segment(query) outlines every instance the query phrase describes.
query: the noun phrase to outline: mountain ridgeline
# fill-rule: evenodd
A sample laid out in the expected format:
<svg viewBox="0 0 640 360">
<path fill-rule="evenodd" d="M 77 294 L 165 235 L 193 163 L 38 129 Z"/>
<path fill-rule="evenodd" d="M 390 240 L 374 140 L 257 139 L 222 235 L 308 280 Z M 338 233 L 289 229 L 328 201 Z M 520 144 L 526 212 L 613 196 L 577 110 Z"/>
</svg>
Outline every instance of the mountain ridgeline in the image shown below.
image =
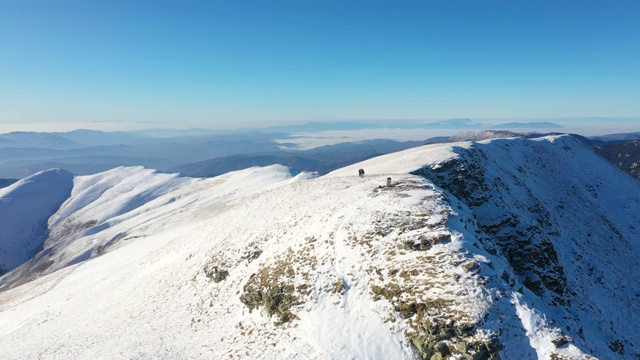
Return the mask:
<svg viewBox="0 0 640 360">
<path fill-rule="evenodd" d="M 606 345 L 614 354 L 599 353 L 604 358 L 640 358 L 637 346 L 639 340 L 633 329 L 626 327 L 628 314 L 637 314 L 640 301 L 640 281 L 635 264 L 640 245 L 637 226 L 640 222 L 638 185 L 628 176 L 605 161 L 594 156 L 577 141 L 569 136 L 555 142 L 518 140 L 499 140 L 469 149 L 459 149 L 460 157 L 434 167 L 423 168 L 415 173 L 428 178 L 471 209 L 478 226 L 478 237 L 490 240 L 511 265 L 519 283 L 537 296 L 537 300 L 554 309 L 573 337 L 585 340 L 585 348 L 595 354 L 598 346 Z M 504 279 L 513 284 L 515 279 Z"/>
<path fill-rule="evenodd" d="M 0 229 L 0 249 L 6 272 L 0 279 L 0 346 L 6 359 L 49 357 L 98 358 L 117 353 L 123 358 L 212 358 L 345 359 L 640 359 L 640 337 L 635 319 L 640 318 L 640 275 L 635 267 L 640 256 L 640 183 L 571 136 L 549 136 L 537 138 L 514 138 L 427 145 L 369 159 L 322 175 L 302 172 L 293 178 L 285 166 L 255 167 L 205 179 L 158 173 L 148 169 L 120 167 L 101 174 L 70 177 L 68 173 L 47 171 L 0 189 L 0 218 L 29 218 L 30 206 L 48 190 L 50 206 L 29 221 L 7 221 Z M 34 235 L 24 235 L 13 223 L 27 225 Z M 359 168 L 367 170 L 364 177 L 357 176 Z"/>
</svg>

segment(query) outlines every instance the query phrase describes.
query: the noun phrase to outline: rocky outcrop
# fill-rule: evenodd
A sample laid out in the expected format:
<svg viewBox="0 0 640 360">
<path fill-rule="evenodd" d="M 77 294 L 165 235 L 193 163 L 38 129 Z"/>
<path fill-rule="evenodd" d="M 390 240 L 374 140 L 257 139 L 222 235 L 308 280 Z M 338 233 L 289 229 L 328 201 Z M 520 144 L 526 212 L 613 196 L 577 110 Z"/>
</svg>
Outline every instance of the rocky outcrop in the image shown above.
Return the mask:
<svg viewBox="0 0 640 360">
<path fill-rule="evenodd" d="M 565 294 L 567 281 L 562 267 L 559 262 L 551 239 L 556 234 L 550 221 L 550 215 L 541 202 L 531 191 L 524 192 L 522 198 L 512 199 L 509 187 L 501 177 L 487 172 L 489 165 L 489 159 L 482 147 L 472 149 L 461 149 L 461 156 L 436 167 L 426 167 L 414 173 L 429 179 L 465 203 L 474 210 L 480 230 L 497 244 L 524 285 L 539 296 L 547 294 L 555 301 L 562 303 Z M 525 184 L 514 175 L 513 179 L 516 184 L 526 189 Z M 520 207 L 513 207 L 513 201 L 519 202 Z"/>
<path fill-rule="evenodd" d="M 619 142 L 601 144 L 593 147 L 595 152 L 635 178 L 640 180 L 640 140 L 626 141 L 628 142 L 618 143 Z"/>
<path fill-rule="evenodd" d="M 458 158 L 425 167 L 415 172 L 445 190 L 451 198 L 462 202 L 472 210 L 477 224 L 476 237 L 497 246 L 498 254 L 506 259 L 517 278 L 504 275 L 503 279 L 517 291 L 532 292 L 540 306 L 558 314 L 554 321 L 566 330 L 578 345 L 605 359 L 620 355 L 624 358 L 640 358 L 640 352 L 634 344 L 638 336 L 621 325 L 626 321 L 615 309 L 626 309 L 630 313 L 637 313 L 637 308 L 631 304 L 638 281 L 629 266 L 638 250 L 636 225 L 640 220 L 633 208 L 638 201 L 634 194 L 625 207 L 621 202 L 620 193 L 636 194 L 639 186 L 620 172 L 611 170 L 611 166 L 569 135 L 549 140 L 496 140 L 484 143 L 475 143 L 471 148 L 457 148 Z M 607 346 L 595 345 L 603 338 L 609 338 Z"/>
</svg>

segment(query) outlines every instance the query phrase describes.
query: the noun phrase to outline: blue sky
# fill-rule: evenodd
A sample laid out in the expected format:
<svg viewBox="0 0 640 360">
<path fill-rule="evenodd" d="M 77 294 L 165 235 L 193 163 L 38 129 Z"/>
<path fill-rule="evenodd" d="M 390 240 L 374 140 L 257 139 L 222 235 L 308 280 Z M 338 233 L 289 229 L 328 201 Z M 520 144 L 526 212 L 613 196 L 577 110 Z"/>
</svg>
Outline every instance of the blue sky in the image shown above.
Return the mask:
<svg viewBox="0 0 640 360">
<path fill-rule="evenodd" d="M 465 117 L 486 121 L 603 117 L 640 119 L 640 1 L 634 1 L 244 1 L 58 1 L 0 0 L 0 125 L 48 124 L 54 128 L 63 124 L 110 124 L 109 128 L 146 127 L 236 127 L 310 121 L 407 119 L 430 120 Z"/>
</svg>

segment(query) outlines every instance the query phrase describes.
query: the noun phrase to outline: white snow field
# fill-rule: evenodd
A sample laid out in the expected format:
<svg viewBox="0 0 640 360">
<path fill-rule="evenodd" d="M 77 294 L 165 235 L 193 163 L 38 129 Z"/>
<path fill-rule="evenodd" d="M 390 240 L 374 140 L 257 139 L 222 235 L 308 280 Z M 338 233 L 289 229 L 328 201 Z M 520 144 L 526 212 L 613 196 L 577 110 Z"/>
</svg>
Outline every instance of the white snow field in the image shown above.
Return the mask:
<svg viewBox="0 0 640 360">
<path fill-rule="evenodd" d="M 286 167 L 277 165 L 243 170 L 208 179 L 192 179 L 136 167 L 118 168 L 96 175 L 74 177 L 58 169 L 40 173 L 0 191 L 0 259 L 9 272 L 0 279 L 0 358 L 5 359 L 512 359 L 635 359 L 639 358 L 640 283 L 636 264 L 640 254 L 636 226 L 640 222 L 640 183 L 605 162 L 568 135 L 528 140 L 519 138 L 425 146 L 375 158 L 318 177 L 305 172 L 293 178 Z M 529 216 L 542 217 L 529 202 L 533 198 L 547 201 L 539 207 L 559 210 L 544 218 L 543 226 L 553 228 L 547 257 L 524 259 L 505 254 L 508 227 L 499 228 L 486 225 L 509 208 L 523 225 Z M 461 162 L 468 153 L 483 153 L 481 164 L 485 180 L 503 179 L 504 186 L 472 189 L 486 195 L 483 203 L 457 193 L 466 179 L 451 179 L 456 188 L 446 190 L 442 179 L 428 176 L 466 171 Z M 561 268 L 562 290 L 545 279 L 556 275 Z M 519 235 L 526 244 L 528 234 L 543 230 L 531 226 Z M 30 233 L 20 229 L 37 229 L 44 221 L 46 230 Z M 539 253 L 538 240 L 531 238 L 534 256 Z M 33 245 L 44 237 L 39 254 Z M 359 167 L 366 169 L 365 177 L 357 177 Z M 384 186 L 391 176 L 392 187 Z"/>
</svg>

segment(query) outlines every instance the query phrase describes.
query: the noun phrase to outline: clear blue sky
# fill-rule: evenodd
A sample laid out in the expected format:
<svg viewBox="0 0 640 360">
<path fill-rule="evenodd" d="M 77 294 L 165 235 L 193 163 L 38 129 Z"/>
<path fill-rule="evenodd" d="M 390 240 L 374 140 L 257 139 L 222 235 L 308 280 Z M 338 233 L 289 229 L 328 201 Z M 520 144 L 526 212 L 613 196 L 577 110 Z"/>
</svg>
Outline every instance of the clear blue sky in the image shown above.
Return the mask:
<svg viewBox="0 0 640 360">
<path fill-rule="evenodd" d="M 62 1 L 0 0 L 0 125 L 10 123 L 115 122 L 157 125 L 231 127 L 235 125 L 319 120 L 436 119 L 467 117 L 474 119 L 531 119 L 589 117 L 640 117 L 640 1 L 371 1 L 114 1 Z"/>
</svg>

